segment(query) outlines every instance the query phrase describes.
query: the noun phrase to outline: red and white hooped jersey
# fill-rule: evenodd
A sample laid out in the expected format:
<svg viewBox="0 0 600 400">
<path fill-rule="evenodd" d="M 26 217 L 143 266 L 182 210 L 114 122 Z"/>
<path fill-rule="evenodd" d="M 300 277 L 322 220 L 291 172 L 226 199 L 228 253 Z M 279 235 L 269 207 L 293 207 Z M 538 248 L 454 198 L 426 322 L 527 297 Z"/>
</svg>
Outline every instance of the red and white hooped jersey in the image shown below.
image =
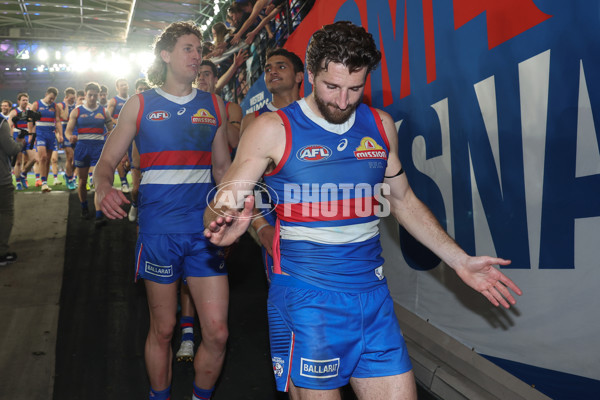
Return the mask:
<svg viewBox="0 0 600 400">
<path fill-rule="evenodd" d="M 203 213 L 210 199 L 209 195 L 214 185 L 211 172 L 211 155 L 212 143 L 218 128 L 222 123 L 216 95 L 194 89 L 191 94 L 181 97 L 171 95 L 158 88 L 138 94 L 140 105 L 137 120 L 136 146 L 140 154 L 140 168 L 143 173 L 139 191 L 139 224 L 141 233 L 197 233 L 203 231 Z"/>
<path fill-rule="evenodd" d="M 276 169 L 264 178 L 276 207 L 279 229 L 279 242 L 274 244 L 275 249 L 279 246 L 279 263 L 281 271 L 314 285 L 334 290 L 360 291 L 377 286 L 385 281 L 381 272 L 383 261 L 379 239 L 379 213 L 383 211 L 380 191 L 387 163 L 389 144 L 377 111 L 363 104 L 359 105 L 349 120 L 342 124 L 332 124 L 317 116 L 302 99 L 277 112 L 283 120 L 286 132 L 286 146 L 284 154 Z"/>
<path fill-rule="evenodd" d="M 98 102 L 96 106 L 93 110 L 83 104 L 75 107 L 77 115 L 74 132 L 77 132 L 78 140 L 81 143 L 96 144 L 101 144 L 105 142 L 105 127 L 106 115 L 104 107 L 102 107 Z"/>
<path fill-rule="evenodd" d="M 49 104 L 44 103 L 43 99 L 36 101 L 37 105 L 37 110 L 41 115 L 40 120 L 35 122 L 36 128 L 36 132 L 39 134 L 43 132 L 54 132 L 55 128 L 56 122 L 60 117 L 56 115 L 56 105 L 54 102 Z"/>
</svg>

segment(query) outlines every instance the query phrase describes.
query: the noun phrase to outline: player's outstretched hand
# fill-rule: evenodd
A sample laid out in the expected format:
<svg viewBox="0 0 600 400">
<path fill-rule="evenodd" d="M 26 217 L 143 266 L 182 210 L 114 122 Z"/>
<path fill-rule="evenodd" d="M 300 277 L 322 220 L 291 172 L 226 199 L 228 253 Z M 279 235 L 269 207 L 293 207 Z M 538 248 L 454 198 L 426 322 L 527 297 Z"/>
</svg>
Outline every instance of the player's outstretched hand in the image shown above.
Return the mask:
<svg viewBox="0 0 600 400">
<path fill-rule="evenodd" d="M 113 186 L 105 185 L 110 187 L 105 188 L 104 185 L 96 186 L 96 201 L 105 216 L 110 219 L 124 219 L 128 214 L 121 206 L 124 204 L 129 204 L 130 202 L 120 190 L 116 190 Z"/>
<path fill-rule="evenodd" d="M 233 210 L 228 210 L 225 215 L 218 215 L 211 222 L 205 221 L 206 227 L 204 231 L 204 235 L 212 243 L 218 246 L 224 247 L 232 244 L 247 230 L 251 220 L 254 207 L 254 196 L 247 196 L 244 201 L 244 207 L 241 211 Z"/>
<path fill-rule="evenodd" d="M 512 261 L 504 259 L 484 256 L 480 257 L 469 257 L 462 267 L 456 269 L 458 276 L 468 285 L 483 295 L 495 306 L 501 305 L 506 308 L 517 303 L 509 289 L 517 295 L 522 295 L 521 289 L 510 279 L 497 269 L 493 265 L 509 265 Z"/>
</svg>

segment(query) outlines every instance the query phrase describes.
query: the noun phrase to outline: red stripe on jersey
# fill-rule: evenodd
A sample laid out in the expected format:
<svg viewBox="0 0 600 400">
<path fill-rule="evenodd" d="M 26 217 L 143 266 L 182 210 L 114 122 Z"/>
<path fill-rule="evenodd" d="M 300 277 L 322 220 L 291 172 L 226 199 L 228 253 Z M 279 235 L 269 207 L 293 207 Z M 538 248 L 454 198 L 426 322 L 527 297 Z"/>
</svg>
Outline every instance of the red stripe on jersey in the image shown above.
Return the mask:
<svg viewBox="0 0 600 400">
<path fill-rule="evenodd" d="M 384 142 L 389 154 L 390 147 L 386 132 L 384 127 L 383 126 L 382 122 L 381 117 L 375 108 L 369 107 L 371 111 L 373 114 L 375 122 L 378 128 L 380 134 Z"/>
<path fill-rule="evenodd" d="M 281 262 L 280 247 L 280 219 L 276 219 L 275 231 L 272 244 L 273 270 L 274 274 L 281 274 L 281 265 L 280 260 Z"/>
<path fill-rule="evenodd" d="M 78 134 L 86 134 L 90 133 L 95 134 L 102 134 L 104 133 L 104 129 L 102 128 L 79 128 L 78 130 Z"/>
<path fill-rule="evenodd" d="M 276 205 L 275 210 L 276 210 L 278 219 L 289 222 L 306 222 L 342 220 L 368 217 L 375 215 L 376 207 L 380 206 L 375 196 L 370 197 L 356 198 L 322 202 L 302 203 L 285 203 Z"/>
<path fill-rule="evenodd" d="M 151 166 L 175 166 L 179 165 L 184 166 L 211 166 L 211 152 L 207 151 L 162 151 L 160 152 L 145 153 L 140 155 L 140 164 L 141 168 L 147 168 Z"/>
<path fill-rule="evenodd" d="M 286 141 L 284 153 L 281 159 L 274 170 L 264 176 L 271 176 L 276 174 L 282 169 L 286 162 L 289 157 L 291 151 L 292 145 L 292 135 L 290 123 L 287 115 L 280 110 L 275 111 L 281 118 L 285 128 L 285 139 Z"/>
<path fill-rule="evenodd" d="M 43 122 L 55 122 L 55 118 L 53 117 L 43 117 L 38 121 Z"/>
</svg>

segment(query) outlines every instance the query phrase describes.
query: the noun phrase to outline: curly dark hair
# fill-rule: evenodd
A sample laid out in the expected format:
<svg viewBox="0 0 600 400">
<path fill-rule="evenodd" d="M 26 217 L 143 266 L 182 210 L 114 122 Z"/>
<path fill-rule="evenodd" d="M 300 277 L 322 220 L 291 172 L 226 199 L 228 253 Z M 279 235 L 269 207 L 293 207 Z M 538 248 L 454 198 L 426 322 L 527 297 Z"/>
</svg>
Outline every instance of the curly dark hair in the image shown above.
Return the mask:
<svg viewBox="0 0 600 400">
<path fill-rule="evenodd" d="M 306 53 L 306 59 L 307 69 L 316 76 L 320 70 L 327 70 L 330 62 L 342 64 L 348 68 L 351 73 L 365 67 L 367 68 L 367 74 L 377 67 L 381 59 L 381 53 L 377 48 L 372 35 L 363 28 L 355 25 L 348 21 L 340 21 L 324 26 L 313 34 Z"/>
<path fill-rule="evenodd" d="M 153 49 L 155 58 L 147 73 L 147 79 L 150 84 L 154 86 L 161 86 L 165 82 L 167 72 L 166 65 L 160 54 L 162 50 L 172 51 L 174 48 L 179 37 L 190 34 L 196 35 L 202 43 L 202 33 L 198 26 L 192 21 L 173 22 L 159 35 L 155 39 Z"/>
</svg>

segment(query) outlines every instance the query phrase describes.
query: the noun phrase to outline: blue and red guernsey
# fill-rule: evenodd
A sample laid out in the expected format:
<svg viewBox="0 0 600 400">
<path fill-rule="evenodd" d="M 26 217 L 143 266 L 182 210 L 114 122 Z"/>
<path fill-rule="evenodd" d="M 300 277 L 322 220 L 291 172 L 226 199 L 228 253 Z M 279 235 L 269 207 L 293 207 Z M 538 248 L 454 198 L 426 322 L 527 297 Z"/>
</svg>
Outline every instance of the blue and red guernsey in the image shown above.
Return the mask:
<svg viewBox="0 0 600 400">
<path fill-rule="evenodd" d="M 211 153 L 212 143 L 218 128 L 222 123 L 216 95 L 194 89 L 190 95 L 182 97 L 172 96 L 160 89 L 154 89 L 138 94 L 140 105 L 137 121 L 137 133 L 135 142 L 140 154 L 140 168 L 143 173 L 139 191 L 139 220 L 140 232 L 154 234 L 177 233 L 198 233 L 203 231 L 203 213 L 210 199 L 209 194 L 214 185 L 211 172 Z"/>
<path fill-rule="evenodd" d="M 275 268 L 310 284 L 332 290 L 353 291 L 364 291 L 386 282 L 379 267 L 383 265 L 378 225 L 380 212 L 385 211 L 380 204 L 380 193 L 388 158 L 389 144 L 377 111 L 363 104 L 359 105 L 356 111 L 346 123 L 339 125 L 331 124 L 315 115 L 303 99 L 277 112 L 282 119 L 286 130 L 286 147 L 283 157 L 274 171 L 264 177 L 271 196 L 275 200 L 279 229 L 279 250 L 274 242 Z"/>
<path fill-rule="evenodd" d="M 36 132 L 39 134 L 45 132 L 54 133 L 55 129 L 55 124 L 57 120 L 56 109 L 55 103 L 46 104 L 43 100 L 36 101 L 38 107 L 37 111 L 41 114 L 40 120 L 35 122 L 36 128 Z"/>
<path fill-rule="evenodd" d="M 72 111 L 76 108 L 76 104 L 74 103 L 73 105 L 69 105 L 65 102 L 63 101 L 59 103 L 62 105 L 63 109 L 67 109 L 67 118 L 65 119 L 60 118 L 63 129 L 63 133 L 67 132 L 66 131 L 66 125 L 67 127 L 69 117 Z"/>
<path fill-rule="evenodd" d="M 97 104 L 96 108 L 92 110 L 87 108 L 85 105 L 76 106 L 77 118 L 74 132 L 77 132 L 78 142 L 89 144 L 103 144 L 105 140 L 105 131 L 106 111 L 101 105 Z"/>
<path fill-rule="evenodd" d="M 115 108 L 114 109 L 113 114 L 111 117 L 116 120 L 118 117 L 127 99 L 124 99 L 118 96 L 115 96 L 114 99 L 116 102 Z"/>
</svg>

